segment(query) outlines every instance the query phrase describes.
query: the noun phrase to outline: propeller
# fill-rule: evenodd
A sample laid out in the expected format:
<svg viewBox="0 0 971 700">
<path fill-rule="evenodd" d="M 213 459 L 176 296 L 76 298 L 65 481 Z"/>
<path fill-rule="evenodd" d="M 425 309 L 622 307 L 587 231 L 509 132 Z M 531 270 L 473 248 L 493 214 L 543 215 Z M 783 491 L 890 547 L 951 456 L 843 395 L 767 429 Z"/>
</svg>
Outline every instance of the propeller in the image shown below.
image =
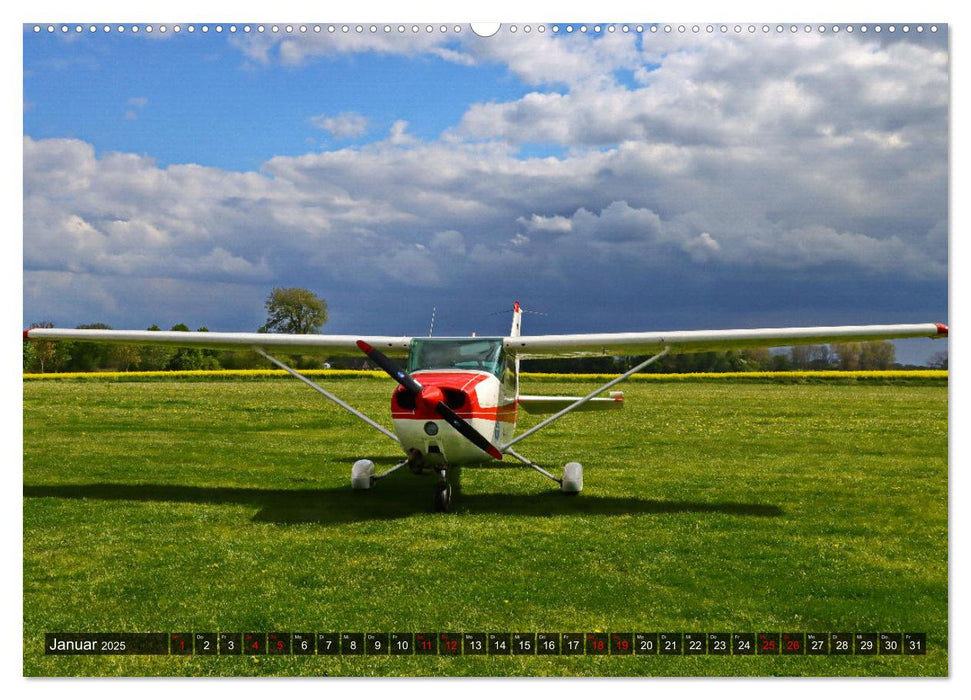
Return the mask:
<svg viewBox="0 0 971 700">
<path fill-rule="evenodd" d="M 356 344 L 370 359 L 415 397 L 417 401 L 430 406 L 459 433 L 468 440 L 495 459 L 502 460 L 502 454 L 496 447 L 470 424 L 451 409 L 444 401 L 444 395 L 438 387 L 433 386 L 425 387 L 398 366 L 388 357 L 363 340 L 358 340 Z"/>
</svg>

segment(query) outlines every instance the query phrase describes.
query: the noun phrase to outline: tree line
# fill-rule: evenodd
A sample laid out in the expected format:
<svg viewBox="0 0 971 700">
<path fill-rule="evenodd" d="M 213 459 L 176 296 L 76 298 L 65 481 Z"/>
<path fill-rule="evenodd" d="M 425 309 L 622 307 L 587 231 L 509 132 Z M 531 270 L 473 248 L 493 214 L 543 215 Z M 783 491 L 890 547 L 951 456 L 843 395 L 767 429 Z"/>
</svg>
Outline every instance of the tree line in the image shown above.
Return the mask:
<svg viewBox="0 0 971 700">
<path fill-rule="evenodd" d="M 27 372 L 155 371 L 238 369 L 264 368 L 271 366 L 264 358 L 249 350 L 227 351 L 142 345 L 121 345 L 83 341 L 25 341 L 23 351 L 23 368 Z M 264 303 L 267 313 L 266 323 L 257 330 L 261 333 L 289 333 L 302 334 L 317 333 L 327 320 L 327 303 L 309 290 L 291 287 L 273 289 Z M 325 366 L 324 359 L 312 357 L 293 358 L 296 366 L 302 369 L 318 368 Z M 107 323 L 79 324 L 78 329 L 112 329 Z M 359 367 L 365 362 L 354 358 L 345 363 L 338 361 L 334 366 Z M 187 332 L 192 329 L 180 322 L 169 330 Z M 51 322 L 32 323 L 30 328 L 53 327 Z M 209 332 L 208 327 L 200 327 L 196 332 Z M 158 325 L 153 325 L 146 330 L 159 331 Z"/>
<path fill-rule="evenodd" d="M 917 369 L 912 365 L 902 365 L 896 362 L 896 349 L 891 341 L 869 341 L 822 345 L 796 346 L 783 350 L 771 351 L 768 347 L 729 351 L 668 355 L 646 368 L 647 373 L 747 372 L 755 371 L 862 370 Z M 521 366 L 522 371 L 579 373 L 616 373 L 625 371 L 648 357 L 615 357 L 581 358 L 522 361 Z M 946 369 L 946 354 L 943 361 Z"/>
</svg>

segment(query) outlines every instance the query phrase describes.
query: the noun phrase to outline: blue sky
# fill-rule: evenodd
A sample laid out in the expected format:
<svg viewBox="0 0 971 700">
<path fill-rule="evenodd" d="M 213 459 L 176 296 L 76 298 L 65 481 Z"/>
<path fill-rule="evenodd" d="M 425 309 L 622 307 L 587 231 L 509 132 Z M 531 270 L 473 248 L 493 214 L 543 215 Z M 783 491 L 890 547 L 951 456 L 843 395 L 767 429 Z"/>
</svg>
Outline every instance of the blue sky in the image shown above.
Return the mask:
<svg viewBox="0 0 971 700">
<path fill-rule="evenodd" d="M 548 315 L 527 318 L 527 333 L 941 321 L 947 318 L 948 61 L 945 30 L 902 33 L 742 33 L 612 32 L 539 33 L 537 24 L 482 39 L 467 32 L 370 32 L 229 34 L 223 33 L 46 33 L 24 32 L 24 320 L 70 325 L 100 321 L 119 327 L 203 325 L 220 330 L 254 330 L 263 320 L 262 300 L 273 286 L 307 286 L 328 300 L 332 314 L 326 332 L 423 334 L 434 306 L 441 333 L 503 333 L 508 320 L 490 315 L 517 300 Z M 900 360 L 923 362 L 943 344 L 914 342 L 900 345 Z"/>
<path fill-rule="evenodd" d="M 500 65 L 463 66 L 432 56 L 397 57 L 360 53 L 341 54 L 328 61 L 310 61 L 302 65 L 261 64 L 245 58 L 230 42 L 246 40 L 228 33 L 181 33 L 162 40 L 126 33 L 84 33 L 67 40 L 46 36 L 32 37 L 25 42 L 25 132 L 37 138 L 70 136 L 90 142 L 100 151 L 121 151 L 152 155 L 161 167 L 175 163 L 195 163 L 233 170 L 256 170 L 274 155 L 299 155 L 311 149 L 354 146 L 383 138 L 395 120 L 407 119 L 416 138 L 434 139 L 460 119 L 469 103 L 513 99 L 524 95 L 526 88 Z M 352 112 L 369 116 L 367 133 L 339 140 L 312 124 L 312 116 Z"/>
</svg>

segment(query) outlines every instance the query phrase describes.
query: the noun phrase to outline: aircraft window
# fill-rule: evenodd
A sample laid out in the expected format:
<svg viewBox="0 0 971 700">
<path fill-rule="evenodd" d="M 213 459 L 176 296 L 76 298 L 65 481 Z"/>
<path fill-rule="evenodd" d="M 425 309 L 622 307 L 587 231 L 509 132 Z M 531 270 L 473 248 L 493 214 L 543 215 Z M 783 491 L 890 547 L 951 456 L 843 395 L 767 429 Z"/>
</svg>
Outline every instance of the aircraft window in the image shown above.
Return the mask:
<svg viewBox="0 0 971 700">
<path fill-rule="evenodd" d="M 413 339 L 411 344 L 407 372 L 436 369 L 464 369 L 488 371 L 501 379 L 504 362 L 504 356 L 501 339 L 468 339 L 456 340 L 434 339 Z"/>
</svg>

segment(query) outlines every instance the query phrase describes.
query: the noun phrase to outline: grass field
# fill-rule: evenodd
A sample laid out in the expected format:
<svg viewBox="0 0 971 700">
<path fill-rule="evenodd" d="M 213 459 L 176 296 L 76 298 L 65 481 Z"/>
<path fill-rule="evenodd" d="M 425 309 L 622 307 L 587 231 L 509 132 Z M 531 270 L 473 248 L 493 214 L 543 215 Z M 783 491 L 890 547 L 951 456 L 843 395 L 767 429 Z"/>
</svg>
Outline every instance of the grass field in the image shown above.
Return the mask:
<svg viewBox="0 0 971 700">
<path fill-rule="evenodd" d="M 947 675 L 947 386 L 712 383 L 629 383 L 625 411 L 572 415 L 520 444 L 522 454 L 557 471 L 573 458 L 585 463 L 585 492 L 571 499 L 529 469 L 463 469 L 456 476 L 455 513 L 432 513 L 432 479 L 399 472 L 368 493 L 349 490 L 350 465 L 361 456 L 374 458 L 379 468 L 396 462 L 395 444 L 293 381 L 24 382 L 24 673 L 28 675 L 693 675 Z M 42 654 L 45 631 L 243 632 L 302 631 L 442 631 L 927 632 L 928 655 L 900 657 L 621 657 L 55 657 Z M 328 388 L 386 424 L 391 380 L 362 378 L 328 380 Z M 542 382 L 525 385 L 530 392 L 572 394 L 596 384 Z"/>
</svg>

